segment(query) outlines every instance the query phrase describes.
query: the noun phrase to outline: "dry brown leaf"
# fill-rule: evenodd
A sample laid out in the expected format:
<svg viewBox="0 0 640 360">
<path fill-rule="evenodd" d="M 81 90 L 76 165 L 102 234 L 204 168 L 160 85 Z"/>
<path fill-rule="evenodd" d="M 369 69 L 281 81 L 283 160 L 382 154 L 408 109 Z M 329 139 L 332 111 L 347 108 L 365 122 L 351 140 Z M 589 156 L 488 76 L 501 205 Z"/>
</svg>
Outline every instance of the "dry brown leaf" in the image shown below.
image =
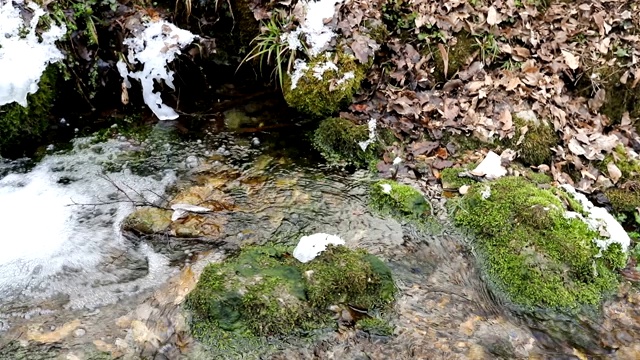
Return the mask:
<svg viewBox="0 0 640 360">
<path fill-rule="evenodd" d="M 637 68 L 634 74 L 634 81 L 631 86 L 632 89 L 636 87 L 636 86 L 640 81 L 640 68 Z"/>
<path fill-rule="evenodd" d="M 595 93 L 593 98 L 588 100 L 588 105 L 591 110 L 595 112 L 599 111 L 599 109 L 605 104 L 606 91 L 602 88 Z M 613 120 L 617 120 L 615 119 L 610 119 Z"/>
<path fill-rule="evenodd" d="M 570 52 L 569 51 L 561 50 L 565 62 L 570 69 L 574 70 L 578 68 L 579 66 L 579 57 L 578 57 L 574 55 Z"/>
<path fill-rule="evenodd" d="M 609 162 L 607 165 L 607 170 L 610 178 L 613 182 L 614 184 L 618 182 L 618 181 L 622 176 L 621 170 L 616 166 L 614 162 Z"/>
<path fill-rule="evenodd" d="M 585 155 L 586 153 L 585 149 L 581 146 L 575 138 L 573 138 L 568 142 L 568 147 L 571 152 L 576 155 Z"/>
<path fill-rule="evenodd" d="M 498 13 L 495 7 L 494 6 L 490 6 L 487 16 L 487 21 L 486 19 L 488 25 L 493 26 L 499 24 L 501 21 Z"/>
<path fill-rule="evenodd" d="M 500 114 L 498 118 L 498 119 L 502 124 L 501 130 L 508 131 L 513 127 L 512 115 L 508 108 L 505 108 Z"/>
<path fill-rule="evenodd" d="M 442 43 L 438 43 L 438 47 L 440 54 L 442 58 L 444 70 L 444 75 L 445 79 L 447 77 L 449 61 L 448 57 L 448 53 L 443 44 Z"/>
</svg>

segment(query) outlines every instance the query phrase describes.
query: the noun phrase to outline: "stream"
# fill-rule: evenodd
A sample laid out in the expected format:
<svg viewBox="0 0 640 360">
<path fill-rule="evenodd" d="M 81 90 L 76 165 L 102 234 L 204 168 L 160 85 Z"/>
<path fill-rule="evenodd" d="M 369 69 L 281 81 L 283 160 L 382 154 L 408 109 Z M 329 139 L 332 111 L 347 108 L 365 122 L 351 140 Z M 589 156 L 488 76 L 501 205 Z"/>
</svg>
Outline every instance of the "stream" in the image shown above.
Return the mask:
<svg viewBox="0 0 640 360">
<path fill-rule="evenodd" d="M 325 167 L 305 139 L 306 129 L 283 114 L 264 108 L 265 101 L 258 101 L 225 112 L 225 116 L 212 121 L 197 136 L 181 134 L 177 122 L 159 123 L 143 143 L 120 135 L 101 143 L 92 138 L 75 138 L 72 150 L 52 151 L 36 164 L 26 160 L 0 162 L 0 222 L 2 229 L 0 260 L 0 359 L 200 359 L 223 358 L 319 359 L 635 359 L 640 358 L 640 294 L 626 284 L 604 306 L 600 314 L 571 317 L 541 313 L 527 316 L 515 314 L 494 299 L 479 275 L 466 239 L 449 225 L 440 190 L 412 180 L 416 186 L 423 185 L 442 226 L 427 230 L 373 214 L 367 206 L 367 186 L 374 179 L 370 173 L 339 171 Z M 363 248 L 385 260 L 393 271 L 400 293 L 390 322 L 395 328 L 393 336 L 374 336 L 357 331 L 328 333 L 312 339 L 275 342 L 268 349 L 232 350 L 214 356 L 188 334 L 188 316 L 180 306 L 207 262 L 220 261 L 240 246 L 271 241 L 293 245 L 303 235 L 319 232 L 339 235 L 351 248 Z M 176 235 L 144 235 L 122 230 L 125 219 L 137 205 L 161 205 L 174 196 L 203 196 L 219 210 L 195 223 L 185 222 L 176 229 Z M 270 130 L 257 131 L 262 122 Z"/>
</svg>

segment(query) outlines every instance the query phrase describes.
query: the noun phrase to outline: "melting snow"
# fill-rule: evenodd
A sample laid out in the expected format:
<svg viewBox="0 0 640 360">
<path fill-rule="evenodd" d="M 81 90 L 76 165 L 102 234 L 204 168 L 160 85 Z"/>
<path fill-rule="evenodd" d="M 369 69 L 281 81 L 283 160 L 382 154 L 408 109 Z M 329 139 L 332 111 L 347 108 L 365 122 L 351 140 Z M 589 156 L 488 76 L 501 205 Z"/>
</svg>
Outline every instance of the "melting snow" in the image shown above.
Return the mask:
<svg viewBox="0 0 640 360">
<path fill-rule="evenodd" d="M 622 226 L 606 209 L 593 205 L 584 194 L 578 193 L 571 185 L 566 184 L 559 186 L 580 203 L 585 211 L 589 214 L 586 218 L 580 214 L 573 212 L 568 212 L 564 215 L 570 218 L 579 218 L 585 222 L 591 229 L 598 232 L 606 238 L 602 239 L 594 239 L 594 241 L 601 250 L 606 250 L 608 246 L 614 243 L 620 244 L 623 252 L 627 252 L 631 241 L 627 233 Z"/>
<path fill-rule="evenodd" d="M 322 233 L 316 233 L 311 235 L 302 237 L 293 252 L 294 257 L 301 262 L 305 263 L 311 261 L 326 249 L 327 245 L 331 244 L 334 245 L 344 245 L 345 243 L 339 236 Z"/>
<path fill-rule="evenodd" d="M 332 62 L 330 61 L 326 61 L 326 62 L 316 65 L 313 69 L 315 79 L 316 77 L 319 81 L 323 79 L 323 74 L 328 70 L 332 70 L 337 72 L 338 70 L 337 66 Z"/>
<path fill-rule="evenodd" d="M 297 84 L 300 79 L 304 74 L 307 69 L 308 71 L 308 66 L 306 62 L 300 59 L 296 59 L 294 63 L 294 71 L 291 76 L 291 90 L 295 89 L 297 86 Z"/>
<path fill-rule="evenodd" d="M 371 143 L 375 140 L 376 120 L 372 118 L 368 122 L 369 137 L 367 140 L 359 142 L 358 143 L 362 150 L 365 151 Z"/>
<path fill-rule="evenodd" d="M 161 21 L 146 23 L 146 29 L 136 37 L 125 39 L 124 44 L 128 46 L 128 54 L 127 59 L 131 65 L 142 64 L 142 71 L 130 72 L 123 61 L 117 62 L 117 67 L 127 87 L 131 87 L 127 77 L 141 81 L 144 101 L 160 120 L 172 120 L 178 118 L 178 114 L 171 108 L 163 103 L 159 92 L 154 92 L 154 82 L 163 80 L 166 85 L 175 90 L 173 82 L 174 72 L 167 69 L 167 64 L 173 61 L 176 55 L 180 54 L 180 50 L 195 40 L 196 36 L 190 32 L 179 28 L 161 19 Z"/>
<path fill-rule="evenodd" d="M 479 176 L 484 176 L 486 179 L 491 180 L 499 178 L 507 174 L 507 170 L 501 165 L 501 157 L 492 151 L 489 151 L 486 156 L 483 160 L 475 169 L 470 172 L 472 175 Z"/>
<path fill-rule="evenodd" d="M 288 43 L 289 48 L 294 49 L 301 49 L 301 44 L 299 38 L 300 35 L 304 35 L 309 46 L 309 52 L 311 56 L 315 56 L 321 52 L 333 38 L 336 34 L 331 28 L 325 25 L 325 19 L 331 19 L 335 14 L 336 4 L 341 4 L 344 0 L 330 0 L 308 1 L 302 0 L 300 3 L 303 7 L 305 11 L 305 18 L 301 20 L 301 25 L 289 34 L 283 37 L 283 41 Z"/>
<path fill-rule="evenodd" d="M 392 189 L 391 185 L 386 183 L 384 184 L 380 184 L 380 185 L 382 188 L 382 192 L 386 194 L 390 194 Z"/>
<path fill-rule="evenodd" d="M 11 103 L 16 102 L 25 107 L 27 106 L 27 95 L 37 92 L 40 79 L 47 66 L 64 58 L 62 53 L 56 48 L 55 43 L 67 32 L 64 26 L 51 25 L 48 31 L 41 34 L 41 41 L 35 31 L 39 20 L 46 12 L 34 2 L 30 2 L 26 7 L 34 12 L 30 22 L 26 27 L 18 9 L 14 4 L 23 4 L 22 0 L 13 1 L 9 0 L 4 5 L 0 1 L 0 106 Z"/>
</svg>

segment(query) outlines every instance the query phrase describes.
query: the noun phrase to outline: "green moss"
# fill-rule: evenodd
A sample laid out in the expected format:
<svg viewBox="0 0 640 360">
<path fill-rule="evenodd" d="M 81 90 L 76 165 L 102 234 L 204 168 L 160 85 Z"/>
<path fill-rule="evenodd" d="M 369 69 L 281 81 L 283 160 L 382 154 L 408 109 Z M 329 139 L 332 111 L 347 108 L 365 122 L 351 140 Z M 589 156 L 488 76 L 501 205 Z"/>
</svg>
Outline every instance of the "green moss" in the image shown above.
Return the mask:
<svg viewBox="0 0 640 360">
<path fill-rule="evenodd" d="M 309 302 L 314 308 L 324 309 L 331 305 L 344 303 L 366 309 L 383 308 L 394 300 L 395 288 L 392 278 L 390 269 L 376 257 L 367 253 L 363 250 L 351 250 L 343 246 L 329 246 L 321 255 L 308 263 L 304 267 L 307 283 L 307 294 Z"/>
<path fill-rule="evenodd" d="M 624 212 L 632 212 L 636 211 L 636 208 L 640 207 L 640 194 L 637 190 L 617 188 L 613 187 L 605 190 L 604 193 L 609 200 L 612 206 L 614 211 L 619 213 Z"/>
<path fill-rule="evenodd" d="M 400 184 L 391 180 L 381 180 L 372 185 L 370 191 L 370 204 L 372 208 L 384 214 L 390 214 L 402 218 L 406 218 L 419 221 L 424 220 L 425 216 L 430 212 L 430 205 L 419 191 L 408 185 Z"/>
<path fill-rule="evenodd" d="M 513 124 L 516 130 L 514 136 L 510 139 L 504 139 L 504 145 L 518 152 L 518 158 L 526 165 L 537 165 L 550 163 L 553 153 L 550 149 L 559 143 L 559 138 L 552 127 L 548 123 L 543 121 L 537 124 L 523 119 L 517 116 L 513 116 Z M 522 128 L 526 126 L 528 130 L 524 136 L 523 142 L 517 144 L 522 134 Z"/>
<path fill-rule="evenodd" d="M 369 137 L 369 131 L 367 125 L 357 125 L 349 120 L 340 118 L 330 118 L 322 121 L 313 135 L 312 141 L 313 145 L 323 156 L 329 163 L 338 164 L 350 164 L 359 167 L 366 167 L 370 164 L 378 159 L 377 155 L 380 145 L 376 142 L 369 145 L 364 152 L 358 142 L 367 140 Z"/>
<path fill-rule="evenodd" d="M 16 103 L 7 104 L 0 107 L 0 151 L 13 146 L 18 146 L 23 143 L 39 140 L 41 136 L 48 127 L 51 116 L 51 111 L 55 97 L 55 90 L 57 75 L 56 67 L 50 66 L 43 74 L 38 85 L 40 89 L 34 94 L 27 95 L 28 107 L 23 107 Z"/>
<path fill-rule="evenodd" d="M 562 201 L 549 190 L 541 189 L 520 177 L 506 177 L 493 182 L 473 185 L 468 194 L 463 197 L 454 213 L 454 220 L 456 224 L 465 228 L 475 235 L 474 244 L 484 271 L 496 290 L 505 295 L 514 303 L 526 307 L 544 307 L 572 309 L 584 304 L 594 305 L 599 303 L 604 295 L 614 290 L 617 284 L 617 279 L 614 271 L 623 264 L 625 255 L 611 248 L 598 258 L 599 250 L 592 240 L 599 236 L 580 219 L 565 219 Z M 490 190 L 490 196 L 484 200 L 482 193 Z"/>
<path fill-rule="evenodd" d="M 349 104 L 353 96 L 360 87 L 361 82 L 364 78 L 368 64 L 359 64 L 354 56 L 339 52 L 337 54 L 325 53 L 319 55 L 308 63 L 308 68 L 297 82 L 295 89 L 292 89 L 291 77 L 287 76 L 284 83 L 283 91 L 284 97 L 289 106 L 305 114 L 319 118 L 330 116 L 338 112 L 340 108 Z M 321 79 L 314 77 L 314 68 L 324 64 L 328 61 L 334 62 L 338 70 L 325 70 Z M 354 76 L 350 78 L 345 77 L 348 72 Z M 338 84 L 339 80 L 343 82 Z"/>
<path fill-rule="evenodd" d="M 549 184 L 553 181 L 552 177 L 544 173 L 531 171 L 526 171 L 525 175 L 529 180 L 536 184 Z"/>
<path fill-rule="evenodd" d="M 474 52 L 474 47 L 476 43 L 473 37 L 468 32 L 463 31 L 456 34 L 455 37 L 457 41 L 455 45 L 449 46 L 445 44 L 448 56 L 448 64 L 446 77 L 444 70 L 444 61 L 437 45 L 438 44 L 433 44 L 429 47 L 435 68 L 433 74 L 436 80 L 440 82 L 444 82 L 467 65 L 467 62 Z"/>
<path fill-rule="evenodd" d="M 147 234 L 156 234 L 164 232 L 171 224 L 171 211 L 152 207 L 141 207 L 128 216 L 123 223 L 123 228 L 126 230 L 132 230 Z"/>
<path fill-rule="evenodd" d="M 468 177 L 459 177 L 459 174 L 465 171 L 467 169 L 459 168 L 446 168 L 441 171 L 440 176 L 441 182 L 444 189 L 453 189 L 457 190 L 464 185 L 471 185 L 476 182 L 472 179 Z"/>
<path fill-rule="evenodd" d="M 389 268 L 380 260 L 362 250 L 351 250 L 342 246 L 330 247 L 315 259 L 304 265 L 288 254 L 287 247 L 266 245 L 245 248 L 235 256 L 221 263 L 210 264 L 204 270 L 195 289 L 188 295 L 185 304 L 192 314 L 191 328 L 194 335 L 204 343 L 221 351 L 234 348 L 241 353 L 260 344 L 264 337 L 276 337 L 296 335 L 327 327 L 335 324 L 327 307 L 334 304 L 350 304 L 368 309 L 383 309 L 394 300 L 395 288 Z"/>
<path fill-rule="evenodd" d="M 613 152 L 605 156 L 605 157 L 597 166 L 599 170 L 605 174 L 608 174 L 607 165 L 612 162 L 618 167 L 622 174 L 621 180 L 630 180 L 640 176 L 640 160 L 632 158 L 628 155 L 624 146 L 622 145 L 618 145 Z"/>
<path fill-rule="evenodd" d="M 387 321 L 383 319 L 376 317 L 365 317 L 357 322 L 357 327 L 363 331 L 373 335 L 384 336 L 389 336 L 393 334 L 394 329 L 392 325 Z"/>
</svg>

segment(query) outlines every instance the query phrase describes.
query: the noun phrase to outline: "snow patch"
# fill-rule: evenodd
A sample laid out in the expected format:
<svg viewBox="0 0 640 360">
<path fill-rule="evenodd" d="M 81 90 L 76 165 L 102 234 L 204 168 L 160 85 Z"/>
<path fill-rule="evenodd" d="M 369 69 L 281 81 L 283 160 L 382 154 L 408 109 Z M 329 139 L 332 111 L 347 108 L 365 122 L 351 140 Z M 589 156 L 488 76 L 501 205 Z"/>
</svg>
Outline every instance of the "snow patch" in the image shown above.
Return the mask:
<svg viewBox="0 0 640 360">
<path fill-rule="evenodd" d="M 321 0 L 317 1 L 309 0 L 310 1 L 302 0 L 299 4 L 303 8 L 305 15 L 304 19 L 301 19 L 301 25 L 289 34 L 283 37 L 283 42 L 287 42 L 288 48 L 296 50 L 302 48 L 299 38 L 300 34 L 304 36 L 309 47 L 309 54 L 312 56 L 319 54 L 336 35 L 334 31 L 329 27 L 325 25 L 325 19 L 330 19 L 334 17 L 336 8 L 336 4 L 341 4 L 344 0 Z"/>
<path fill-rule="evenodd" d="M 46 13 L 34 2 L 30 2 L 26 7 L 34 12 L 30 22 L 26 25 L 16 5 L 23 4 L 23 0 L 8 1 L 4 4 L 0 3 L 0 106 L 15 102 L 26 108 L 27 104 L 27 95 L 36 93 L 39 88 L 38 84 L 43 73 L 49 64 L 62 60 L 65 56 L 55 47 L 55 42 L 61 38 L 66 32 L 66 26 L 51 25 L 49 29 L 41 35 L 41 41 L 36 33 L 36 28 L 40 18 Z"/>
<path fill-rule="evenodd" d="M 303 263 L 309 262 L 319 255 L 323 251 L 326 249 L 327 245 L 343 245 L 345 244 L 344 240 L 337 236 L 323 233 L 316 233 L 311 235 L 302 237 L 293 252 L 293 256 L 298 260 Z"/>
<path fill-rule="evenodd" d="M 578 193 L 572 185 L 564 184 L 559 186 L 581 204 L 584 210 L 589 215 L 586 217 L 575 212 L 566 212 L 564 217 L 571 218 L 578 218 L 585 222 L 591 229 L 598 232 L 603 238 L 599 239 L 597 238 L 593 240 L 601 250 L 606 250 L 611 244 L 616 243 L 620 244 L 623 252 L 627 252 L 631 241 L 627 233 L 622 226 L 606 209 L 593 205 L 584 194 Z"/>
<path fill-rule="evenodd" d="M 294 70 L 291 76 L 291 90 L 294 90 L 297 86 L 298 81 L 301 79 L 305 72 L 309 69 L 307 64 L 304 60 L 298 59 L 296 59 L 294 63 Z"/>
<path fill-rule="evenodd" d="M 197 37 L 189 31 L 181 29 L 163 20 L 147 23 L 145 30 L 135 37 L 124 40 L 124 44 L 128 47 L 127 60 L 131 65 L 142 64 L 142 70 L 131 73 L 123 61 L 117 62 L 117 67 L 128 89 L 130 85 L 128 78 L 136 79 L 141 82 L 144 101 L 160 120 L 172 120 L 178 118 L 178 114 L 170 107 L 163 103 L 159 92 L 154 92 L 154 82 L 163 80 L 166 85 L 175 90 L 173 82 L 174 72 L 167 69 L 167 64 L 173 61 L 180 50 L 194 41 Z"/>
<path fill-rule="evenodd" d="M 390 194 L 392 189 L 391 185 L 386 183 L 384 184 L 380 184 L 380 185 L 382 188 L 382 192 L 386 194 Z"/>
<path fill-rule="evenodd" d="M 341 85 L 347 81 L 355 78 L 355 75 L 353 71 L 351 71 L 346 73 L 345 73 L 342 78 L 337 80 L 336 84 L 339 85 Z"/>
<path fill-rule="evenodd" d="M 359 142 L 358 143 L 358 144 L 364 152 L 368 147 L 375 139 L 375 132 L 377 124 L 376 125 L 376 120 L 372 118 L 368 122 L 369 137 L 367 140 Z"/>
<path fill-rule="evenodd" d="M 318 64 L 313 69 L 313 74 L 316 79 L 321 80 L 323 79 L 323 74 L 328 70 L 332 70 L 337 72 L 338 70 L 337 66 L 332 62 L 330 61 L 326 61 L 326 62 Z"/>
</svg>

